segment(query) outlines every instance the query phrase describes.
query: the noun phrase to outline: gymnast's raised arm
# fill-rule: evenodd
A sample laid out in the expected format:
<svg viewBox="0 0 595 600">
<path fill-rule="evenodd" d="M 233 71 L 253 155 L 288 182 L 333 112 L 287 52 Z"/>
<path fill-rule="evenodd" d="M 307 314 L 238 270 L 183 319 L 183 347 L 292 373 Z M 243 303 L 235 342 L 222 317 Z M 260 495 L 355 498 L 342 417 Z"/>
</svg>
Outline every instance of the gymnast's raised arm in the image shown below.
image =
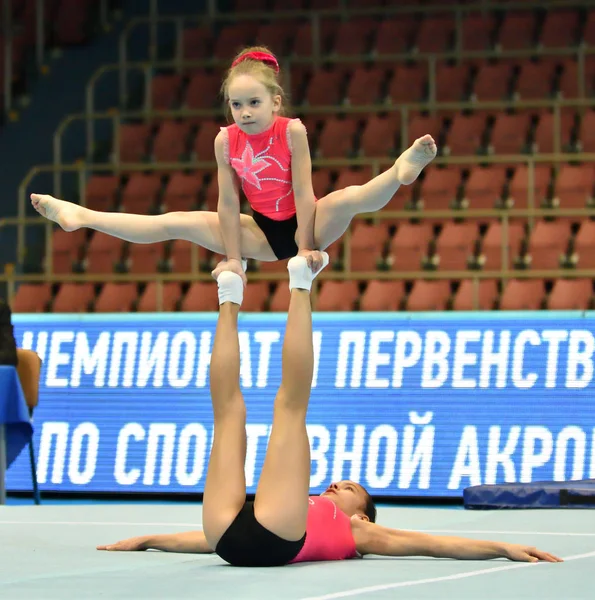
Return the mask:
<svg viewBox="0 0 595 600">
<path fill-rule="evenodd" d="M 447 558 L 465 560 L 482 560 L 500 558 L 506 558 L 513 561 L 530 562 L 562 562 L 562 559 L 533 547 L 502 542 L 476 540 L 467 538 L 448 536 L 439 536 L 411 531 L 406 531 L 387 528 L 367 521 L 354 518 L 351 523 L 357 550 L 361 555 L 372 554 L 391 556 L 425 556 L 439 558 Z"/>
<path fill-rule="evenodd" d="M 97 550 L 116 551 L 142 551 L 152 549 L 160 550 L 165 552 L 206 554 L 213 552 L 207 542 L 203 531 L 190 531 L 172 534 L 162 534 L 139 536 L 119 541 L 113 544 L 97 546 Z"/>
</svg>

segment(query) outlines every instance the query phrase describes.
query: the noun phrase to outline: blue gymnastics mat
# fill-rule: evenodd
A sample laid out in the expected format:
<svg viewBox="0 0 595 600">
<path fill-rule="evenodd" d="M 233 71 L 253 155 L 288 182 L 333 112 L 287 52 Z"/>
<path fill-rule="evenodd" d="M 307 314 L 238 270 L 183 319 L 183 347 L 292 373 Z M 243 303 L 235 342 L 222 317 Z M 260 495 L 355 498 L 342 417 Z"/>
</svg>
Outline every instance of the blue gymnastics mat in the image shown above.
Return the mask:
<svg viewBox="0 0 595 600">
<path fill-rule="evenodd" d="M 595 509 L 595 479 L 587 479 L 585 480 L 554 482 L 510 483 L 472 486 L 465 489 L 463 495 L 465 509 L 478 509 L 561 508 L 570 508 L 574 509 L 585 508 Z"/>
</svg>

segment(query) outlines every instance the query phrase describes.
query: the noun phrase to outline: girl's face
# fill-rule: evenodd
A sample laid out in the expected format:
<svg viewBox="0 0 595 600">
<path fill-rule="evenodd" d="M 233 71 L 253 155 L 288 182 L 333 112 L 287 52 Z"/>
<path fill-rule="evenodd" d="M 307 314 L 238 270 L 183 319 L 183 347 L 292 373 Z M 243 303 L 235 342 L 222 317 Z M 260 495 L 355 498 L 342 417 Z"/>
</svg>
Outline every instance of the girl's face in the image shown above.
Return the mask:
<svg viewBox="0 0 595 600">
<path fill-rule="evenodd" d="M 272 124 L 275 114 L 279 111 L 281 103 L 281 96 L 272 96 L 268 89 L 257 79 L 249 75 L 239 75 L 231 80 L 228 89 L 229 105 L 235 122 L 246 134 L 256 134 L 266 130 Z"/>
</svg>

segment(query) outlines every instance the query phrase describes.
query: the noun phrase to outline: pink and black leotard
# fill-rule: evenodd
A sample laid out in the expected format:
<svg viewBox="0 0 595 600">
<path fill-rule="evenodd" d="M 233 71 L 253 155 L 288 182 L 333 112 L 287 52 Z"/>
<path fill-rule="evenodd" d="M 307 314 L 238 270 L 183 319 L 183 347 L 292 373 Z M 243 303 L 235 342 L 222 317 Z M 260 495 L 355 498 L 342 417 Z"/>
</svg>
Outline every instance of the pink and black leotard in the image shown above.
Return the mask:
<svg viewBox="0 0 595 600">
<path fill-rule="evenodd" d="M 291 563 L 315 561 L 330 561 L 354 558 L 357 554 L 355 542 L 352 534 L 350 518 L 338 508 L 330 499 L 319 496 L 310 497 L 305 535 L 299 541 L 287 541 L 263 527 L 255 518 L 253 502 L 246 502 L 240 512 L 221 538 L 215 550 L 218 555 L 230 564 L 237 566 L 280 566 Z"/>
<path fill-rule="evenodd" d="M 258 134 L 246 134 L 235 124 L 221 129 L 227 136 L 224 142 L 226 160 L 238 175 L 242 188 L 253 211 L 253 216 L 256 222 L 263 231 L 277 258 L 281 260 L 297 255 L 298 249 L 295 240 L 297 225 L 295 201 L 293 190 L 291 163 L 292 149 L 288 126 L 292 119 L 277 116 L 268 129 Z"/>
</svg>

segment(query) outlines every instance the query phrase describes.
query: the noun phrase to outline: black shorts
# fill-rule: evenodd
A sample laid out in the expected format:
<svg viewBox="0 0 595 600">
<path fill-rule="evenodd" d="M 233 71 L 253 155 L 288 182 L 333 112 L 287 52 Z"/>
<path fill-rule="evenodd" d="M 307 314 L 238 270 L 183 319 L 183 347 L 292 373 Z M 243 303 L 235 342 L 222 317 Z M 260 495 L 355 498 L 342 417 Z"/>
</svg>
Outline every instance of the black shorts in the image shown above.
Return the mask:
<svg viewBox="0 0 595 600">
<path fill-rule="evenodd" d="M 220 539 L 214 551 L 224 560 L 233 566 L 254 567 L 262 567 L 281 566 L 287 564 L 299 554 L 305 542 L 306 534 L 299 541 L 292 541 L 284 540 L 261 525 L 256 519 L 254 513 L 254 506 L 252 501 L 246 501 L 239 513 Z"/>
<path fill-rule="evenodd" d="M 295 241 L 295 237 L 297 229 L 297 218 L 295 214 L 287 220 L 277 221 L 269 218 L 253 210 L 253 217 L 256 223 L 262 230 L 277 259 L 281 260 L 296 256 L 298 252 L 298 247 Z"/>
</svg>

